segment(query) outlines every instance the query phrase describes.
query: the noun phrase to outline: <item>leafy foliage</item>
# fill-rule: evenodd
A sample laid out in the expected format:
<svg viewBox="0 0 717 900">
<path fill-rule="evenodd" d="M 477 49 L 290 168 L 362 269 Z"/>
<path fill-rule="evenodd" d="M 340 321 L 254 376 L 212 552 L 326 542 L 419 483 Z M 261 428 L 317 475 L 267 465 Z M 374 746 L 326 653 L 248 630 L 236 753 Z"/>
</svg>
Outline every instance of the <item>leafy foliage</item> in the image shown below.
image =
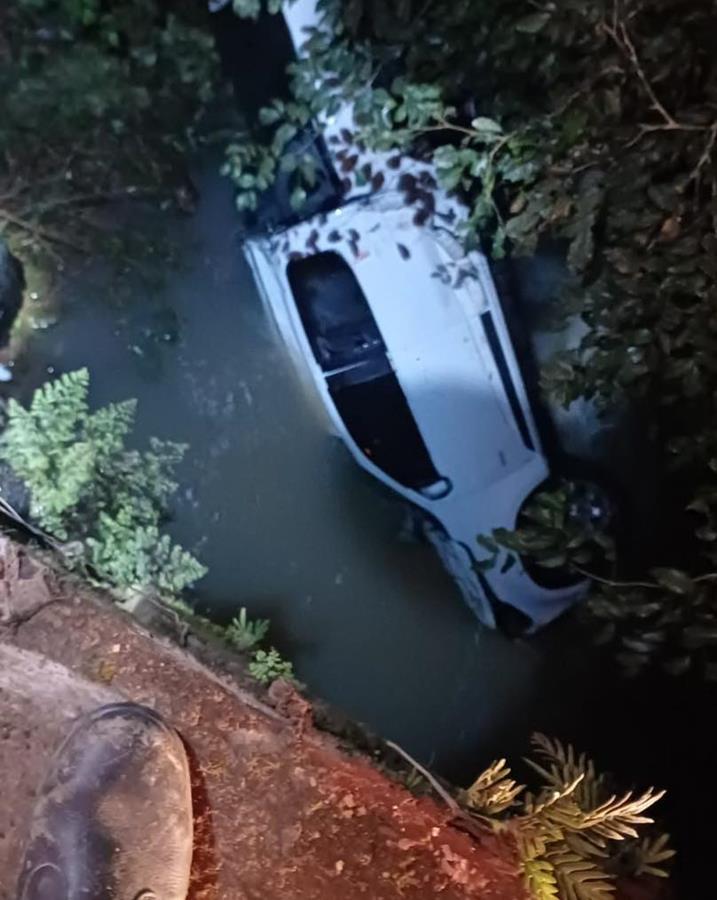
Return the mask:
<svg viewBox="0 0 717 900">
<path fill-rule="evenodd" d="M 463 800 L 469 808 L 482 815 L 493 816 L 504 812 L 515 805 L 516 798 L 523 792 L 524 787 L 510 778 L 510 771 L 504 758 L 495 762 L 484 771 L 463 794 Z"/>
<path fill-rule="evenodd" d="M 249 674 L 263 685 L 269 685 L 279 678 L 291 680 L 298 689 L 302 686 L 295 679 L 292 663 L 284 659 L 274 647 L 268 650 L 254 649 L 266 639 L 270 626 L 269 620 L 249 619 L 245 607 L 241 608 L 240 613 L 226 627 L 208 619 L 199 613 L 183 600 L 176 597 L 170 597 L 164 602 L 175 612 L 201 633 L 217 638 L 234 650 L 244 653 L 253 651 L 249 665 Z"/>
<path fill-rule="evenodd" d="M 261 0 L 233 0 L 233 7 L 236 14 L 242 17 L 257 19 L 264 7 Z M 267 0 L 266 7 L 267 11 L 273 14 L 277 13 L 281 10 L 282 4 L 282 0 Z"/>
<path fill-rule="evenodd" d="M 238 616 L 234 617 L 226 629 L 226 637 L 230 644 L 240 651 L 246 651 L 252 649 L 266 638 L 270 625 L 269 620 L 261 619 L 249 619 L 245 607 L 242 607 Z"/>
<path fill-rule="evenodd" d="M 254 654 L 249 667 L 250 674 L 259 682 L 267 685 L 280 678 L 294 680 L 293 666 L 291 662 L 283 659 L 278 650 L 272 648 L 268 650 L 257 650 Z"/>
<path fill-rule="evenodd" d="M 0 227 L 25 246 L 50 252 L 70 246 L 82 250 L 97 233 L 90 214 L 93 207 L 105 199 L 163 192 L 183 180 L 182 152 L 192 144 L 195 120 L 213 92 L 216 64 L 212 39 L 203 27 L 202 5 L 186 0 L 172 4 L 172 12 L 159 0 L 119 0 L 110 4 L 94 0 L 18 0 L 0 8 L 0 91 L 5 99 L 0 127 Z"/>
<path fill-rule="evenodd" d="M 669 835 L 664 834 L 653 837 L 645 837 L 633 846 L 632 850 L 634 871 L 637 876 L 646 875 L 663 878 L 666 874 L 663 864 L 671 859 L 675 854 L 669 847 Z"/>
<path fill-rule="evenodd" d="M 66 374 L 36 390 L 28 410 L 12 399 L 9 404 L 7 425 L 0 444 L 0 454 L 30 491 L 30 517 L 59 541 L 82 541 L 88 561 L 101 578 L 121 588 L 153 588 L 172 595 L 201 578 L 207 570 L 192 556 L 160 532 L 161 518 L 176 487 L 171 474 L 184 455 L 184 446 L 152 439 L 150 450 L 142 452 L 126 448 L 125 443 L 134 427 L 135 401 L 112 404 L 91 412 L 88 405 L 89 373 L 84 369 Z"/>
<path fill-rule="evenodd" d="M 485 566 L 493 565 L 500 546 L 547 569 L 572 568 L 581 571 L 583 566 L 590 565 L 601 567 L 604 562 L 615 560 L 614 540 L 599 515 L 591 516 L 591 499 L 584 485 L 575 481 L 565 480 L 554 488 L 541 490 L 529 499 L 521 513 L 519 527 L 512 531 L 504 528 L 495 529 L 491 537 L 481 536 L 478 543 L 492 554 L 485 562 Z"/>
<path fill-rule="evenodd" d="M 659 454 L 660 520 L 652 561 L 616 560 L 608 583 L 596 580 L 590 607 L 631 672 L 654 667 L 717 679 L 717 445 L 713 427 L 717 390 L 715 297 L 717 289 L 717 117 L 717 66 L 711 43 L 714 8 L 710 0 L 603 0 L 590 4 L 567 0 L 530 8 L 520 0 L 496 0 L 382 3 L 378 0 L 320 0 L 321 24 L 307 36 L 306 55 L 290 67 L 293 98 L 270 105 L 262 116 L 270 137 L 242 150 L 249 162 L 227 169 L 238 184 L 240 203 L 249 203 L 283 165 L 293 172 L 296 202 L 311 192 L 311 180 L 292 153 L 282 155 L 284 136 L 352 103 L 356 128 L 333 148 L 346 188 L 367 184 L 361 153 L 371 147 L 432 162 L 440 185 L 462 198 L 468 211 L 465 242 L 489 246 L 494 255 L 534 253 L 544 240 L 564 246 L 571 277 L 562 301 L 578 307 L 588 329 L 579 347 L 556 357 L 543 371 L 543 389 L 566 405 L 583 396 L 605 407 L 626 400 L 641 407 Z M 513 540 L 517 553 L 540 544 L 538 557 L 584 564 L 590 549 L 568 525 L 530 521 Z M 432 216 L 431 185 L 405 183 L 405 202 L 415 204 L 417 224 Z M 656 564 L 678 573 L 669 584 L 648 572 Z"/>
<path fill-rule="evenodd" d="M 615 888 L 614 862 L 620 856 L 624 870 L 636 875 L 648 873 L 666 878 L 664 865 L 675 853 L 668 848 L 668 835 L 640 838 L 638 830 L 654 821 L 643 813 L 664 795 L 651 789 L 638 796 L 629 791 L 619 796 L 610 791 L 607 777 L 597 774 L 594 764 L 585 754 L 577 754 L 573 748 L 536 733 L 532 738 L 535 759 L 525 760 L 541 778 L 542 787 L 534 794 L 514 781 L 504 759 L 492 764 L 461 797 L 469 810 L 498 834 L 510 837 L 515 842 L 527 890 L 537 900 L 605 900 L 613 895 Z"/>
</svg>

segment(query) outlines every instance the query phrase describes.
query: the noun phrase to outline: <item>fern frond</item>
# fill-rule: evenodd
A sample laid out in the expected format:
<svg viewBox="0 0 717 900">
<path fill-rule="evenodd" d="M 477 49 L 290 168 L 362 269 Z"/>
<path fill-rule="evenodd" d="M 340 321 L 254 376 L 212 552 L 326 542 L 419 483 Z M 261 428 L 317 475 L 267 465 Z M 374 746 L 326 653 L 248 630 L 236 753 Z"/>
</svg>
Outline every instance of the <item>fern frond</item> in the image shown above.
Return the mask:
<svg viewBox="0 0 717 900">
<path fill-rule="evenodd" d="M 604 839 L 619 841 L 629 837 L 636 838 L 638 834 L 635 826 L 653 823 L 653 819 L 641 814 L 647 809 L 660 800 L 664 795 L 664 791 L 656 792 L 652 787 L 636 798 L 631 791 L 620 797 L 611 797 L 602 804 L 585 815 L 581 830 L 588 831 Z"/>
<path fill-rule="evenodd" d="M 42 385 L 33 395 L 29 411 L 38 424 L 55 429 L 52 436 L 57 443 L 61 444 L 71 440 L 75 435 L 75 430 L 80 422 L 84 420 L 88 412 L 89 373 L 86 367 L 75 371 L 63 374 L 60 378 Z"/>
<path fill-rule="evenodd" d="M 553 868 L 561 900 L 607 900 L 613 895 L 615 888 L 612 878 L 607 874 L 592 860 L 586 859 L 579 854 L 562 847 L 557 849 L 550 851 L 547 858 Z"/>
<path fill-rule="evenodd" d="M 565 835 L 565 840 L 566 846 L 583 857 L 598 860 L 604 860 L 611 856 L 608 846 L 608 841 L 601 837 L 588 832 L 584 834 L 579 831 L 568 831 Z"/>
<path fill-rule="evenodd" d="M 547 788 L 537 795 L 527 794 L 524 802 L 525 813 L 529 816 L 538 817 L 554 808 L 563 813 L 570 809 L 572 818 L 577 818 L 581 812 L 573 799 L 574 792 L 583 779 L 582 774 L 571 782 L 559 789 Z"/>
<path fill-rule="evenodd" d="M 529 822 L 519 819 L 512 822 L 518 856 L 522 863 L 545 857 L 547 853 L 549 844 L 562 841 L 562 831 L 554 829 L 539 822 Z"/>
<path fill-rule="evenodd" d="M 524 860 L 521 867 L 526 888 L 534 900 L 556 900 L 560 898 L 556 873 L 551 863 L 543 858 Z"/>
<path fill-rule="evenodd" d="M 604 799 L 605 783 L 604 776 L 597 775 L 594 763 L 584 752 L 577 755 L 571 743 L 566 746 L 556 739 L 551 739 L 540 733 L 535 733 L 530 737 L 535 753 L 547 762 L 547 767 L 543 767 L 531 758 L 525 758 L 526 763 L 544 779 L 547 786 L 559 791 L 582 776 L 580 784 L 574 792 L 575 802 L 584 810 L 594 809 Z"/>
<path fill-rule="evenodd" d="M 606 777 L 597 774 L 593 761 L 583 753 L 579 754 L 570 746 L 536 733 L 532 739 L 534 751 L 541 761 L 526 760 L 544 780 L 544 787 L 536 793 L 522 793 L 521 810 L 498 822 L 500 827 L 512 833 L 527 889 L 535 900 L 610 900 L 616 891 L 612 867 L 618 854 L 631 862 L 630 870 L 636 874 L 667 875 L 661 865 L 673 856 L 666 834 L 654 840 L 637 840 L 638 828 L 653 821 L 645 812 L 665 794 L 651 788 L 641 794 L 606 795 Z M 471 787 L 475 801 L 490 795 L 490 791 L 507 783 L 512 790 L 507 794 L 513 804 L 521 792 L 509 778 L 510 772 L 504 760 L 498 760 Z"/>
<path fill-rule="evenodd" d="M 510 777 L 511 771 L 507 766 L 505 759 L 500 759 L 491 764 L 486 770 L 482 772 L 469 788 L 463 794 L 464 801 L 469 808 L 483 815 L 488 816 L 498 815 L 515 805 L 516 800 L 525 788 Z"/>
<path fill-rule="evenodd" d="M 656 877 L 665 878 L 669 877 L 668 873 L 662 864 L 675 857 L 675 851 L 669 845 L 670 834 L 663 833 L 656 836 L 645 837 L 634 846 L 635 863 L 634 874 L 638 877 L 642 875 L 651 875 Z"/>
</svg>

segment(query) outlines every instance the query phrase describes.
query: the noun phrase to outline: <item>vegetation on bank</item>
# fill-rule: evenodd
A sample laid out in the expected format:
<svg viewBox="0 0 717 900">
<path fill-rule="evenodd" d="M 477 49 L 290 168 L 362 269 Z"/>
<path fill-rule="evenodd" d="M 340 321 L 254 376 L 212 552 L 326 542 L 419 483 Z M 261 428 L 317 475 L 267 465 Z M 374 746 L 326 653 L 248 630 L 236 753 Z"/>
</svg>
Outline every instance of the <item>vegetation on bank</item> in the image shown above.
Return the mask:
<svg viewBox="0 0 717 900">
<path fill-rule="evenodd" d="M 212 621 L 181 599 L 171 598 L 165 604 L 183 619 L 189 627 L 195 627 L 198 632 L 219 640 L 233 650 L 245 655 L 249 655 L 248 671 L 251 676 L 262 685 L 269 685 L 278 679 L 286 679 L 299 686 L 294 674 L 293 663 L 283 658 L 279 651 L 272 647 L 267 650 L 260 646 L 267 639 L 270 628 L 270 620 L 249 618 L 245 607 L 241 608 L 238 615 L 234 617 L 228 625 L 222 625 Z"/>
<path fill-rule="evenodd" d="M 136 199 L 191 209 L 193 187 L 186 174 L 186 156 L 197 144 L 196 126 L 217 85 L 218 62 L 205 5 L 189 0 L 123 0 L 110 4 L 97 0 L 19 0 L 0 9 L 0 89 L 7 101 L 0 124 L 0 233 L 24 263 L 35 316 L 42 310 L 51 269 L 63 267 L 65 259 L 101 252 L 141 268 L 145 255 L 164 251 L 154 235 L 137 237 L 104 220 L 101 213 L 104 203 Z M 124 594 L 148 591 L 182 616 L 239 651 L 250 655 L 264 684 L 292 670 L 273 648 L 267 663 L 259 646 L 268 634 L 269 621 L 249 619 L 244 608 L 226 627 L 209 622 L 180 597 L 207 572 L 203 565 L 164 532 L 169 504 L 177 486 L 172 475 L 187 447 L 152 439 L 148 451 L 129 449 L 136 403 L 129 401 L 89 411 L 89 377 L 84 369 L 51 382 L 36 392 L 27 410 L 11 400 L 0 453 L 29 491 L 31 522 L 57 546 L 66 562 Z"/>
<path fill-rule="evenodd" d="M 480 837 L 487 829 L 515 847 L 528 893 L 537 900 L 605 900 L 614 894 L 616 877 L 650 875 L 660 878 L 667 877 L 666 864 L 675 854 L 670 848 L 668 835 L 646 829 L 654 820 L 645 814 L 664 794 L 649 788 L 641 794 L 619 791 L 608 775 L 598 773 L 593 760 L 556 740 L 535 733 L 532 738 L 532 754 L 525 761 L 538 777 L 539 785 L 533 792 L 514 780 L 505 759 L 497 760 L 478 776 L 469 788 L 459 793 L 457 800 L 447 794 L 429 773 L 394 745 L 431 783 L 451 808 L 454 819 L 470 832 Z"/>
<path fill-rule="evenodd" d="M 171 474 L 186 448 L 152 439 L 149 452 L 126 448 L 136 413 L 132 400 L 89 411 L 89 377 L 86 369 L 64 375 L 37 390 L 28 409 L 11 400 L 0 454 L 29 489 L 31 522 L 40 526 L 66 558 L 83 567 L 97 579 L 125 591 L 150 591 L 191 625 L 252 656 L 248 673 L 264 686 L 278 679 L 294 680 L 293 666 L 273 648 L 261 648 L 270 628 L 267 620 L 250 620 L 244 607 L 228 626 L 220 626 L 197 614 L 178 594 L 206 572 L 199 562 L 160 531 L 175 485 Z M 672 856 L 666 835 L 641 835 L 642 826 L 653 823 L 645 813 L 663 794 L 653 791 L 617 794 L 606 777 L 598 775 L 591 760 L 539 735 L 534 741 L 537 760 L 530 763 L 543 783 L 533 794 L 513 780 L 503 759 L 492 765 L 456 800 L 445 794 L 464 826 L 478 834 L 489 830 L 508 842 L 518 857 L 527 888 L 537 900 L 561 897 L 592 900 L 608 897 L 619 873 L 665 875 L 664 865 Z"/>
<path fill-rule="evenodd" d="M 267 685 L 279 679 L 294 680 L 293 663 L 282 658 L 281 654 L 274 647 L 267 650 L 259 649 L 254 653 L 249 666 L 249 672 L 259 683 Z"/>
<path fill-rule="evenodd" d="M 0 7 L 0 94 L 4 97 L 0 131 L 0 231 L 25 262 L 39 256 L 42 261 L 59 261 L 68 251 L 113 250 L 119 238 L 116 228 L 105 230 L 95 212 L 105 201 L 139 197 L 161 200 L 186 188 L 184 152 L 194 144 L 197 118 L 212 94 L 217 70 L 213 40 L 206 28 L 206 9 L 192 0 L 119 0 L 110 4 L 97 0 L 15 0 Z"/>
<path fill-rule="evenodd" d="M 149 450 L 142 451 L 126 446 L 132 435 L 137 402 L 130 400 L 90 410 L 88 398 L 91 383 L 86 369 L 65 374 L 37 389 L 27 409 L 13 399 L 8 403 L 6 428 L 0 437 L 0 459 L 6 463 L 28 491 L 30 523 L 59 551 L 65 563 L 128 597 L 140 593 L 152 595 L 187 621 L 241 653 L 250 654 L 249 673 L 264 685 L 280 678 L 294 679 L 293 666 L 273 648 L 262 649 L 270 628 L 268 619 L 251 619 L 244 608 L 226 625 L 215 624 L 195 611 L 181 596 L 207 573 L 206 567 L 164 532 L 170 501 L 177 488 L 173 473 L 187 451 L 187 446 L 151 438 Z"/>
<path fill-rule="evenodd" d="M 83 369 L 63 375 L 37 389 L 27 410 L 14 399 L 8 403 L 7 424 L 0 440 L 0 455 L 29 490 L 29 519 L 57 542 L 71 547 L 74 560 L 88 565 L 99 579 L 122 590 L 153 590 L 175 597 L 207 573 L 204 566 L 161 531 L 170 500 L 177 487 L 172 476 L 187 447 L 151 438 L 149 450 L 141 451 L 126 447 L 134 425 L 136 402 L 131 400 L 89 411 L 89 373 Z"/>
<path fill-rule="evenodd" d="M 567 0 L 528 5 L 518 0 L 494 0 L 382 3 L 371 0 L 321 0 L 322 25 L 307 36 L 307 56 L 290 67 L 293 98 L 279 98 L 264 109 L 254 143 L 243 140 L 230 148 L 226 169 L 237 184 L 241 205 L 251 206 L 280 168 L 291 171 L 296 203 L 312 191 L 315 175 L 307 158 L 281 153 L 297 132 L 347 101 L 354 105 L 357 127 L 336 148 L 346 186 L 381 185 L 384 175 L 360 164 L 365 147 L 432 160 L 439 184 L 463 198 L 469 213 L 463 239 L 498 256 L 532 254 L 546 245 L 562 247 L 571 277 L 558 305 L 578 311 L 589 329 L 577 349 L 557 355 L 542 373 L 544 391 L 564 404 L 585 396 L 604 409 L 626 401 L 644 417 L 658 460 L 658 525 L 637 559 L 618 554 L 605 573 L 594 579 L 590 607 L 603 639 L 613 643 L 625 668 L 632 673 L 655 669 L 717 679 L 717 447 L 714 435 L 717 389 L 717 166 L 717 63 L 713 52 L 714 10 L 712 0 L 604 0 L 591 4 Z M 419 224 L 428 220 L 434 205 L 430 186 L 409 181 L 402 186 Z M 539 545 L 557 541 L 561 513 L 549 508 L 530 524 Z M 237 0 L 239 14 L 257 14 L 259 3 Z M 511 538 L 529 556 L 531 542 L 519 533 Z M 560 554 L 569 549 L 559 533 Z"/>
</svg>

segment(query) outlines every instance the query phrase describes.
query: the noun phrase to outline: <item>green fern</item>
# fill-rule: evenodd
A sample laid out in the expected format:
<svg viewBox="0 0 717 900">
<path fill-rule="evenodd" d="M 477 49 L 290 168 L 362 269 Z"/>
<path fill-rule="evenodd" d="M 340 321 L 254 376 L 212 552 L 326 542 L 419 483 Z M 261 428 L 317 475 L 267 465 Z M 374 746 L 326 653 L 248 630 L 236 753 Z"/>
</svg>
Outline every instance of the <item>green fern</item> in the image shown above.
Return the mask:
<svg viewBox="0 0 717 900">
<path fill-rule="evenodd" d="M 246 608 L 242 607 L 239 613 L 226 628 L 226 638 L 231 645 L 241 651 L 247 651 L 259 644 L 266 638 L 270 625 L 269 620 L 261 619 L 252 620 L 248 618 Z"/>
<path fill-rule="evenodd" d="M 532 859 L 524 859 L 522 865 L 523 875 L 525 884 L 531 896 L 537 900 L 557 900 L 560 896 L 556 873 L 553 866 L 549 860 L 544 858 L 534 858 Z"/>
<path fill-rule="evenodd" d="M 548 857 L 555 873 L 558 889 L 558 896 L 563 900 L 609 900 L 615 892 L 614 879 L 598 866 L 596 862 L 566 848 L 560 847 L 549 852 Z"/>
<path fill-rule="evenodd" d="M 86 559 L 102 579 L 121 588 L 157 588 L 161 593 L 176 594 L 202 577 L 207 571 L 197 560 L 159 531 L 161 518 L 177 486 L 170 474 L 185 454 L 185 446 L 151 439 L 149 451 L 142 452 L 124 447 L 134 425 L 136 401 L 110 404 L 91 413 L 88 400 L 90 381 L 87 369 L 65 374 L 35 391 L 28 410 L 15 401 L 9 403 L 7 426 L 0 443 L 0 453 L 30 490 L 30 517 L 47 532 L 61 541 L 74 540 L 84 544 Z"/>
<path fill-rule="evenodd" d="M 206 568 L 180 546 L 172 544 L 168 535 L 161 535 L 157 524 L 141 524 L 129 509 L 124 508 L 119 510 L 117 518 L 101 513 L 96 533 L 98 537 L 88 537 L 86 542 L 89 552 L 88 560 L 102 579 L 117 586 L 130 588 L 135 587 L 153 586 L 163 594 L 178 594 L 206 574 Z"/>
<path fill-rule="evenodd" d="M 662 834 L 655 836 L 648 836 L 637 842 L 633 848 L 633 868 L 637 876 L 646 875 L 662 878 L 667 878 L 668 874 L 663 864 L 675 857 L 675 851 L 669 847 L 669 834 Z"/>
<path fill-rule="evenodd" d="M 604 840 L 620 841 L 629 837 L 638 838 L 637 826 L 653 823 L 653 819 L 641 814 L 665 795 L 665 791 L 656 792 L 651 788 L 639 796 L 635 798 L 630 791 L 621 797 L 611 796 L 594 809 L 585 811 L 583 823 L 581 829 L 586 832 L 591 832 L 597 837 Z"/>
<path fill-rule="evenodd" d="M 280 678 L 294 680 L 293 666 L 291 662 L 284 659 L 274 647 L 269 650 L 256 650 L 249 666 L 249 672 L 260 683 L 267 685 Z"/>
<path fill-rule="evenodd" d="M 68 523 L 73 511 L 78 508 L 87 485 L 91 482 L 95 466 L 95 450 L 83 437 L 83 424 L 88 414 L 87 399 L 89 380 L 87 370 L 79 370 L 45 385 L 35 392 L 28 411 L 12 399 L 8 406 L 8 422 L 2 441 L 2 456 L 31 490 L 31 516 L 44 528 L 63 540 L 68 538 Z"/>
<path fill-rule="evenodd" d="M 619 856 L 628 861 L 628 869 L 634 874 L 667 875 L 662 865 L 673 856 L 666 836 L 638 841 L 639 829 L 654 821 L 644 813 L 664 795 L 651 789 L 637 795 L 631 792 L 618 796 L 608 792 L 606 776 L 598 775 L 592 760 L 555 740 L 536 733 L 531 740 L 539 761 L 526 760 L 544 783 L 536 793 L 528 792 L 511 779 L 505 760 L 495 762 L 460 796 L 468 809 L 500 834 L 512 834 L 527 891 L 536 900 L 609 900 L 615 890 L 613 866 Z"/>
<path fill-rule="evenodd" d="M 464 801 L 469 808 L 480 815 L 491 816 L 504 812 L 515 804 L 516 798 L 524 791 L 524 787 L 510 778 L 511 770 L 507 766 L 505 758 L 495 762 L 483 772 L 463 794 Z"/>
<path fill-rule="evenodd" d="M 604 790 L 605 778 L 597 775 L 593 761 L 583 753 L 578 755 L 569 743 L 566 748 L 557 740 L 552 740 L 541 733 L 536 733 L 530 738 L 535 754 L 545 761 L 547 768 L 540 765 L 533 759 L 526 758 L 525 762 L 544 779 L 545 785 L 560 790 L 581 776 L 582 777 L 573 795 L 575 800 L 582 809 L 594 808 L 598 803 L 598 799 Z"/>
</svg>

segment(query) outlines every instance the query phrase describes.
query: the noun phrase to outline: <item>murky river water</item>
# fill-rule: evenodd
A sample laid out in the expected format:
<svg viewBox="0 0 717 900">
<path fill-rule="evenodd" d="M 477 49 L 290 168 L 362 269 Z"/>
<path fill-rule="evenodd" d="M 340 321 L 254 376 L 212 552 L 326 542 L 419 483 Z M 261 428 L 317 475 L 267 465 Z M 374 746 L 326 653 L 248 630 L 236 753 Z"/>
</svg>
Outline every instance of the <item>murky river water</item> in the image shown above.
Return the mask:
<svg viewBox="0 0 717 900">
<path fill-rule="evenodd" d="M 217 174 L 213 160 L 198 175 L 202 196 L 196 216 L 175 220 L 169 236 L 181 261 L 166 273 L 163 286 L 151 287 L 141 278 L 120 289 L 106 271 L 84 272 L 63 285 L 59 321 L 49 329 L 35 331 L 17 368 L 13 393 L 25 398 L 49 373 L 89 367 L 95 404 L 135 396 L 139 402 L 137 434 L 141 440 L 153 435 L 189 443 L 172 529 L 178 540 L 196 551 L 210 569 L 198 590 L 199 601 L 220 617 L 229 617 L 244 605 L 252 615 L 271 618 L 275 644 L 294 661 L 298 674 L 312 690 L 446 771 L 462 771 L 505 737 L 505 728 L 526 734 L 536 722 L 523 717 L 542 685 L 546 660 L 538 645 L 514 643 L 480 629 L 429 547 L 404 538 L 404 507 L 362 472 L 337 440 L 328 435 L 312 398 L 306 395 L 270 325 L 240 251 L 230 188 Z M 552 702 L 543 698 L 543 728 Z"/>
</svg>

